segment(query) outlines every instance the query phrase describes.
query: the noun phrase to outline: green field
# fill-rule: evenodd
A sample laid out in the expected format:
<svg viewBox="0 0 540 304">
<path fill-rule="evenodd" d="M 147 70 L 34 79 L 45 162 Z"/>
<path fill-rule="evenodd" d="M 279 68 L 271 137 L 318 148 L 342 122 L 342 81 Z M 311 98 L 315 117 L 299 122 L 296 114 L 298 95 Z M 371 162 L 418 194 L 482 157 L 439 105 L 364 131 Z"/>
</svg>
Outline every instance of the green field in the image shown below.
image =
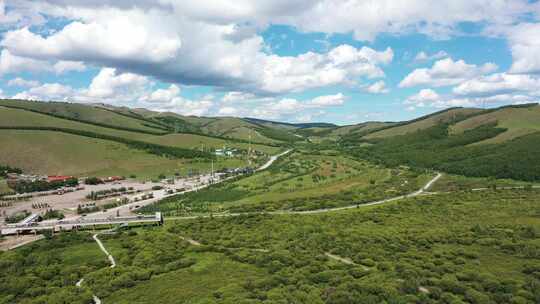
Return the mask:
<svg viewBox="0 0 540 304">
<path fill-rule="evenodd" d="M 179 172 L 185 174 L 190 168 L 209 172 L 211 165 L 209 161 L 204 162 L 188 159 L 169 159 L 130 148 L 123 143 L 58 132 L 39 130 L 0 130 L 0 138 L 5 148 L 0 149 L 0 164 L 8 164 L 21 168 L 30 173 L 49 174 L 98 175 L 129 175 L 134 174 L 141 178 L 153 178 L 162 173 L 169 175 Z M 152 135 L 138 132 L 122 130 L 74 121 L 19 109 L 0 107 L 0 127 L 48 127 L 78 130 L 166 146 L 199 151 L 203 149 L 208 152 L 214 149 L 226 147 L 239 149 L 235 158 L 216 159 L 216 168 L 245 166 L 248 148 L 269 155 L 278 153 L 281 148 L 255 144 L 251 144 L 192 134 L 180 134 Z M 121 124 L 127 122 L 122 127 L 138 127 L 129 123 L 140 121 L 104 110 L 81 105 L 77 105 L 77 113 L 84 112 L 100 111 L 115 116 L 115 123 Z M 43 110 L 51 104 L 55 110 L 63 115 L 73 107 L 60 103 L 41 105 L 44 103 L 28 103 Z M 258 161 L 263 162 L 266 156 L 258 155 Z M 100 122 L 113 123 L 105 120 Z M 90 115 L 84 117 L 90 120 Z"/>
<path fill-rule="evenodd" d="M 403 125 L 393 127 L 372 133 L 364 137 L 368 139 L 379 138 L 386 138 L 394 136 L 402 135 L 415 132 L 419 130 L 423 130 L 434 126 L 442 122 L 447 122 L 454 121 L 457 119 L 481 112 L 483 110 L 479 109 L 458 108 L 444 111 L 437 114 L 429 115 L 423 119 L 414 120 L 413 122 L 407 123 Z"/>
<path fill-rule="evenodd" d="M 403 168 L 399 169 L 389 169 L 373 165 L 368 162 L 354 160 L 341 156 L 318 155 L 307 152 L 294 152 L 277 161 L 270 169 L 236 181 L 217 185 L 201 191 L 167 199 L 157 204 L 143 208 L 145 212 L 161 211 L 168 215 L 185 215 L 195 213 L 219 212 L 228 211 L 232 212 L 290 210 L 308 210 L 351 205 L 409 193 L 417 190 L 433 176 L 429 174 L 420 174 Z"/>
<path fill-rule="evenodd" d="M 128 227 L 100 237 L 117 262 L 117 267 L 112 268 L 88 231 L 62 233 L 0 255 L 0 303 L 91 303 L 93 293 L 107 303 L 171 303 L 284 304 L 288 303 L 341 304 L 385 303 L 390 304 L 531 304 L 540 303 L 540 190 L 531 186 L 539 185 L 540 106 L 525 106 L 486 110 L 457 108 L 444 111 L 363 136 L 389 123 L 369 123 L 343 127 L 310 125 L 306 127 L 245 119 L 184 117 L 171 113 L 157 113 L 142 109 L 112 108 L 126 115 L 79 105 L 30 103 L 41 110 L 130 129 L 149 128 L 144 121 L 155 116 L 158 122 L 189 126 L 221 138 L 192 134 L 171 133 L 155 135 L 63 119 L 27 111 L 0 107 L 0 126 L 57 127 L 88 131 L 162 146 L 210 152 L 224 146 L 239 149 L 235 158 L 215 158 L 214 169 L 246 166 L 248 143 L 223 137 L 247 139 L 251 133 L 253 142 L 286 143 L 279 147 L 256 144 L 250 146 L 258 152 L 254 167 L 286 148 L 294 148 L 291 153 L 281 157 L 265 170 L 242 176 L 197 191 L 170 197 L 140 210 L 144 213 L 164 212 L 165 226 Z M 209 158 L 173 158 L 135 148 L 114 138 L 102 139 L 47 130 L 5 130 L 0 130 L 0 163 L 35 173 L 86 176 L 135 175 L 142 180 L 154 179 L 159 175 L 187 174 L 192 169 L 208 173 L 211 165 Z M 365 203 L 414 193 L 435 176 L 437 170 L 444 174 L 426 193 L 376 205 Z M 355 206 L 346 210 L 318 210 L 345 206 Z M 0 179 L 0 193 L 7 188 L 4 180 Z M 82 277 L 85 281 L 81 289 L 74 286 Z M 518 186 L 524 189 L 501 189 Z M 125 116 L 142 115 L 140 119 Z"/>
<path fill-rule="evenodd" d="M 0 100 L 0 106 L 4 105 L 18 107 L 70 118 L 99 123 L 126 128 L 135 129 L 152 132 L 163 132 L 159 125 L 136 119 L 115 113 L 96 106 L 91 106 L 73 103 L 55 102 L 41 102 L 12 100 Z"/>
<path fill-rule="evenodd" d="M 511 107 L 505 108 L 492 112 L 470 118 L 458 123 L 451 128 L 451 132 L 459 134 L 482 125 L 492 123 L 496 123 L 498 127 L 507 129 L 507 131 L 493 138 L 483 141 L 482 144 L 499 143 L 507 141 L 525 135 L 540 131 L 540 105 L 525 107 Z"/>
<path fill-rule="evenodd" d="M 6 181 L 2 178 L 0 178 L 0 193 L 4 193 L 12 191 L 11 190 L 7 185 Z"/>
<path fill-rule="evenodd" d="M 21 168 L 26 172 L 32 172 L 42 174 L 62 174 L 82 176 L 100 176 L 121 175 L 128 176 L 134 174 L 140 179 L 155 178 L 162 173 L 171 176 L 178 171 L 184 176 L 191 168 L 210 172 L 211 163 L 203 162 L 173 159 L 161 157 L 137 150 L 130 149 L 125 145 L 109 141 L 49 131 L 30 131 L 0 130 L 0 140 L 4 145 L 0 152 L 0 163 L 6 163 Z M 235 167 L 245 164 L 243 160 L 231 158 L 216 160 L 216 168 L 223 167 Z"/>
</svg>

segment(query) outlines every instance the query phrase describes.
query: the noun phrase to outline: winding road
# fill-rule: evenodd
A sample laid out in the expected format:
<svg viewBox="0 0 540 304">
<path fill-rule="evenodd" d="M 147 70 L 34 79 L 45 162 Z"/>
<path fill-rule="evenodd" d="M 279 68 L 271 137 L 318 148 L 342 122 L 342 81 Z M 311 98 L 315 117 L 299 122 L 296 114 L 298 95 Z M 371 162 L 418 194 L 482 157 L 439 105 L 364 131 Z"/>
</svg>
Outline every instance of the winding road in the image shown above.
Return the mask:
<svg viewBox="0 0 540 304">
<path fill-rule="evenodd" d="M 257 169 L 254 171 L 261 171 L 266 169 L 272 165 L 278 158 L 287 154 L 293 150 L 291 149 L 288 150 L 283 152 L 279 154 L 272 156 L 271 157 L 267 162 Z"/>
<path fill-rule="evenodd" d="M 415 197 L 421 195 L 427 191 L 434 183 L 442 177 L 442 173 L 437 173 L 437 175 L 427 183 L 423 187 L 416 191 L 412 193 L 404 195 L 377 201 L 360 204 L 356 204 L 342 207 L 327 208 L 303 211 L 293 211 L 287 210 L 283 211 L 263 212 L 230 213 L 215 214 L 194 216 L 176 217 L 167 217 L 166 220 L 186 220 L 199 218 L 216 217 L 225 217 L 246 215 L 261 214 L 284 215 L 299 214 L 297 215 L 308 214 L 315 214 L 322 213 L 333 212 L 364 207 L 378 205 L 394 201 L 402 200 L 402 199 Z"/>
</svg>

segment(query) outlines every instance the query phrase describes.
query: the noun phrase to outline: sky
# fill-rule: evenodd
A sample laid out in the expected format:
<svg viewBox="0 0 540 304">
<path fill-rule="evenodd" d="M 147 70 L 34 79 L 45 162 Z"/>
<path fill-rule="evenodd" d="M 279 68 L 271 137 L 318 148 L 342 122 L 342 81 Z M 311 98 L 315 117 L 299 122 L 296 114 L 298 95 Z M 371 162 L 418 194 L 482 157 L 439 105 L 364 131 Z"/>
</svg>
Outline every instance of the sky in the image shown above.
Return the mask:
<svg viewBox="0 0 540 304">
<path fill-rule="evenodd" d="M 249 0 L 160 0 L 156 1 L 134 0 L 0 0 L 0 97 L 22 99 L 87 103 L 105 103 L 117 106 L 141 107 L 157 111 L 170 111 L 185 115 L 250 117 L 291 122 L 329 122 L 342 125 L 371 121 L 394 121 L 410 119 L 450 107 L 490 107 L 537 102 L 540 96 L 540 2 L 527 0 Z"/>
</svg>

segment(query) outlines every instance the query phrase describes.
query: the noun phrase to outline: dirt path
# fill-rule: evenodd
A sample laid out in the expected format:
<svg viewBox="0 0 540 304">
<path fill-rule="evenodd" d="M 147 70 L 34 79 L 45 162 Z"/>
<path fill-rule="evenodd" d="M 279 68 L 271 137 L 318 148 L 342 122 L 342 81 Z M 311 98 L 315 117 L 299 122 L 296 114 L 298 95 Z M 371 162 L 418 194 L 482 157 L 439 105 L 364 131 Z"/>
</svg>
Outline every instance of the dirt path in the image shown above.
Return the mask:
<svg viewBox="0 0 540 304">
<path fill-rule="evenodd" d="M 187 242 L 192 245 L 196 246 L 200 246 L 203 245 L 199 242 L 192 239 L 181 236 L 180 237 L 181 239 Z"/>
<path fill-rule="evenodd" d="M 111 265 L 110 268 L 112 268 L 116 267 L 116 263 L 113 256 L 107 251 L 105 247 L 101 241 L 98 237 L 99 234 L 106 233 L 104 232 L 100 233 L 97 233 L 93 235 L 93 239 L 96 241 L 102 252 L 104 252 L 107 257 L 109 260 Z M 107 230 L 106 232 L 108 232 Z"/>
<path fill-rule="evenodd" d="M 348 258 L 344 258 L 330 253 L 328 252 L 326 252 L 325 255 L 331 259 L 335 260 L 348 265 L 357 265 L 353 261 Z"/>
<path fill-rule="evenodd" d="M 110 268 L 112 268 L 116 267 L 116 263 L 113 256 L 109 253 L 101 241 L 98 237 L 98 235 L 111 232 L 112 231 L 114 231 L 114 229 L 110 229 L 112 230 L 107 230 L 93 235 L 93 239 L 95 240 L 99 247 L 101 251 L 105 253 L 105 254 L 109 260 L 111 265 Z M 93 300 L 95 304 L 102 304 L 101 299 L 100 299 L 95 295 L 93 295 Z M 81 288 L 84 281 L 84 278 L 82 278 L 76 283 L 76 287 Z"/>
<path fill-rule="evenodd" d="M 329 258 L 345 264 L 347 265 L 354 266 L 358 266 L 362 268 L 362 269 L 366 271 L 371 270 L 368 267 L 354 262 L 350 259 L 348 258 L 344 258 L 337 255 L 332 254 L 328 252 L 326 252 L 325 255 Z"/>
</svg>

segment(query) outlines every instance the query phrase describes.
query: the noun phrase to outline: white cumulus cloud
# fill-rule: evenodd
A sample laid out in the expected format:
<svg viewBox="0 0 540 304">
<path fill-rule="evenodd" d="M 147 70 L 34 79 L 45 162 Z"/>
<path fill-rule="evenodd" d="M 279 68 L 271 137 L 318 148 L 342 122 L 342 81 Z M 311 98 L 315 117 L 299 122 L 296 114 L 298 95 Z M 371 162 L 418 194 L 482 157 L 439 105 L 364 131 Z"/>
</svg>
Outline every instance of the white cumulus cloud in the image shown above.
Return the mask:
<svg viewBox="0 0 540 304">
<path fill-rule="evenodd" d="M 436 87 L 454 85 L 477 76 L 493 72 L 499 67 L 492 63 L 486 63 L 482 65 L 468 64 L 463 60 L 459 60 L 455 61 L 451 58 L 447 58 L 435 62 L 431 68 L 424 68 L 416 69 L 405 77 L 400 83 L 398 87 L 412 87 L 422 85 L 434 86 Z"/>
</svg>

